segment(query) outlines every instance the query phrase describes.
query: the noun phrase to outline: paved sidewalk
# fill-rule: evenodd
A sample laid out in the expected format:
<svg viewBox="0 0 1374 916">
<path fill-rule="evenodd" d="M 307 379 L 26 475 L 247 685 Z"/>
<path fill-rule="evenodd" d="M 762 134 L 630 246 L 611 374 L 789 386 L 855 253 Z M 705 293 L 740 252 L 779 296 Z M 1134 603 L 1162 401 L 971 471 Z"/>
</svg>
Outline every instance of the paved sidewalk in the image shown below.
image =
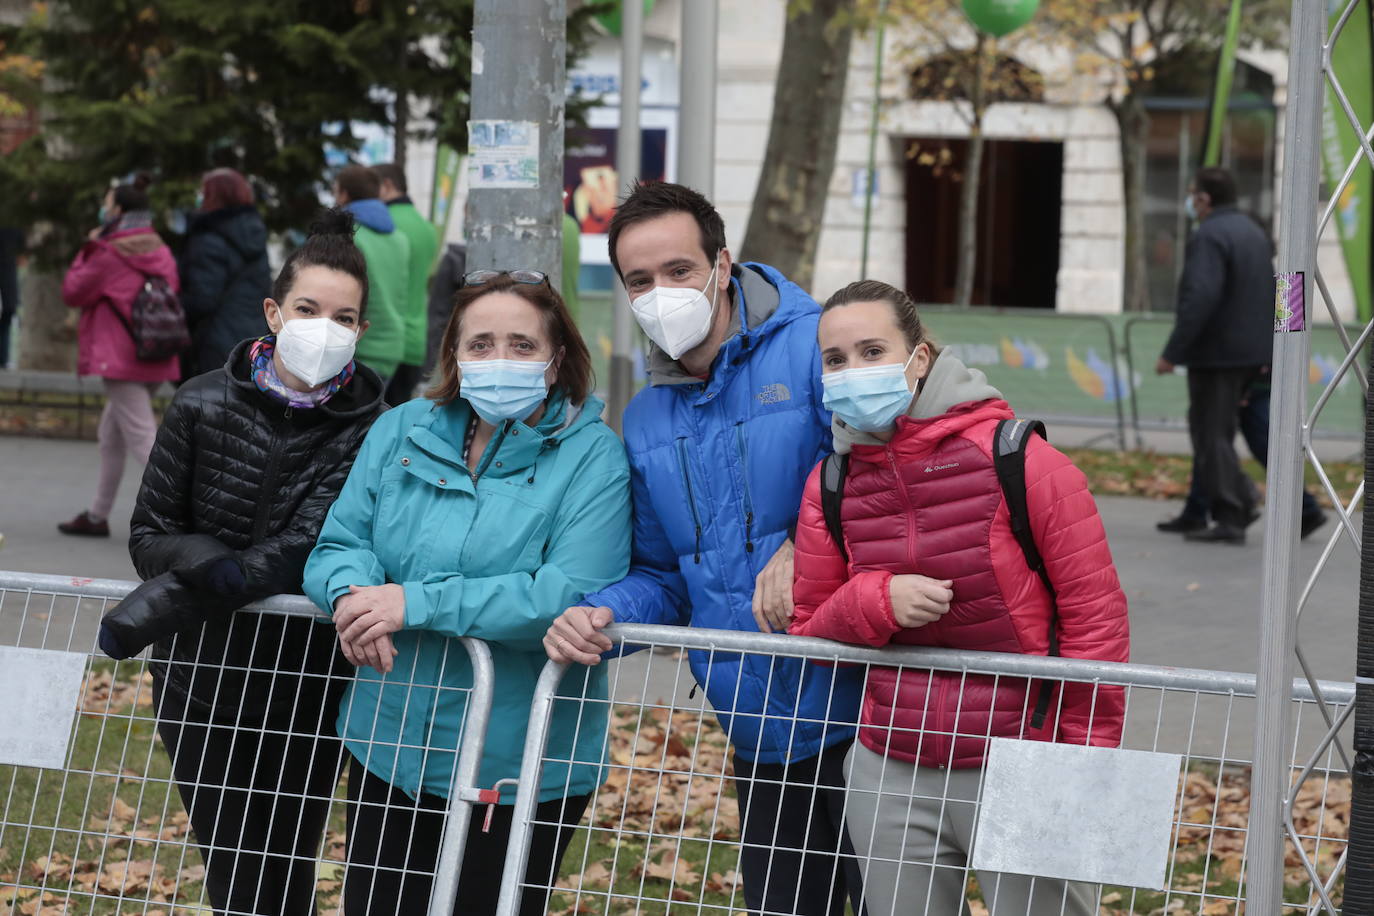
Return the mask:
<svg viewBox="0 0 1374 916">
<path fill-rule="evenodd" d="M 1263 522 L 1253 527 L 1247 546 L 1195 545 L 1154 531 L 1155 522 L 1178 511 L 1178 505 L 1125 497 L 1102 497 L 1099 502 L 1131 611 L 1133 662 L 1248 672 L 1255 670 L 1260 602 Z M 4 499 L 0 503 L 0 529 L 6 540 L 0 551 L 0 569 L 91 577 L 134 578 L 127 552 L 127 520 L 142 470 L 130 461 L 112 520 L 112 538 L 105 540 L 69 538 L 58 534 L 54 525 L 88 505 L 99 460 L 93 443 L 0 436 L 0 468 L 4 469 Z M 1307 657 L 1323 679 L 1347 680 L 1353 677 L 1359 559 L 1347 538 L 1336 545 L 1328 572 L 1318 582 L 1301 621 L 1300 636 Z M 619 663 L 618 695 L 671 699 L 685 705 L 693 680 L 660 654 L 641 653 Z M 1334 521 L 1300 546 L 1300 566 L 1305 573 L 1313 568 L 1335 527 Z M 97 620 L 79 621 L 76 645 L 91 645 Z"/>
</svg>

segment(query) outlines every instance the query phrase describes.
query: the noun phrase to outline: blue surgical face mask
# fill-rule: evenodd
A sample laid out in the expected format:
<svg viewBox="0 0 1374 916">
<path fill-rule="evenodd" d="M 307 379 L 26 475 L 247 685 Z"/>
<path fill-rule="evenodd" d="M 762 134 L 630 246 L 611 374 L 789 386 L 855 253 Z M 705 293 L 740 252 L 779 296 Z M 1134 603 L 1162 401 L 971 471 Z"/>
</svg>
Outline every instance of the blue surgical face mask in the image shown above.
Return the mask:
<svg viewBox="0 0 1374 916">
<path fill-rule="evenodd" d="M 548 390 L 545 374 L 552 361 L 541 363 L 519 360 L 489 359 L 458 362 L 462 377 L 460 393 L 484 421 L 496 425 L 506 420 L 525 420 L 547 398 Z"/>
<path fill-rule="evenodd" d="M 867 367 L 852 368 L 823 374 L 823 405 L 848 426 L 859 431 L 872 433 L 890 429 L 911 404 L 913 392 L 908 385 L 905 374 L 916 353 L 914 349 L 905 364 L 892 363 Z"/>
<path fill-rule="evenodd" d="M 1185 197 L 1184 206 L 1185 212 L 1189 219 L 1193 221 L 1197 221 L 1198 215 L 1195 202 L 1194 195 L 1190 194 Z"/>
</svg>

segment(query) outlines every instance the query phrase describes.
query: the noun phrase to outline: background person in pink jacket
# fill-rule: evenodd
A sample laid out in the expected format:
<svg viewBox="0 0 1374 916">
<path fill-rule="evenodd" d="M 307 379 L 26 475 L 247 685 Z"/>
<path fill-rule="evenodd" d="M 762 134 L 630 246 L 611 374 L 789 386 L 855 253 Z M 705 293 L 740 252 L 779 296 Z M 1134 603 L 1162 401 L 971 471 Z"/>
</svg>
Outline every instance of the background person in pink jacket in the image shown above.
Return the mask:
<svg viewBox="0 0 1374 916">
<path fill-rule="evenodd" d="M 57 526 L 64 534 L 109 537 L 108 519 L 122 478 L 126 452 L 146 464 L 157 430 L 150 397 L 160 383 L 179 378 L 178 359 L 143 361 L 137 358 L 134 342 L 126 326 L 133 303 L 149 275 L 162 276 L 174 292 L 180 288 L 174 256 L 153 229 L 145 174 L 106 193 L 100 213 L 100 224 L 77 255 L 63 280 L 62 295 L 67 306 L 80 309 L 78 374 L 102 377 L 106 401 L 97 429 L 101 462 L 95 497 L 88 510 Z"/>
<path fill-rule="evenodd" d="M 823 513 L 819 469 L 806 485 L 796 539 L 795 614 L 788 632 L 877 647 L 892 643 L 1048 655 L 1054 628 L 1061 656 L 1125 662 L 1128 655 L 1127 607 L 1093 498 L 1076 466 L 1042 439 L 1032 435 L 1025 453 L 1025 486 L 1032 531 L 1057 597 L 1053 599 L 1012 533 L 1008 509 L 992 459 L 995 430 L 1014 413 L 982 373 L 935 349 L 909 296 L 884 282 L 862 280 L 839 291 L 824 305 L 819 327 L 825 406 L 832 410 L 836 452 L 850 455 L 839 512 L 848 560 L 833 539 Z M 1055 690 L 1038 725 L 1036 711 L 1042 682 L 947 672 L 874 668 L 866 680 L 859 735 L 846 760 L 847 826 L 863 871 L 868 914 L 962 912 L 981 772 L 990 736 L 1116 747 L 1120 742 L 1124 705 L 1122 688 L 1069 683 Z M 979 883 L 990 914 L 1095 914 L 1088 888 L 1058 880 L 980 872 Z"/>
</svg>

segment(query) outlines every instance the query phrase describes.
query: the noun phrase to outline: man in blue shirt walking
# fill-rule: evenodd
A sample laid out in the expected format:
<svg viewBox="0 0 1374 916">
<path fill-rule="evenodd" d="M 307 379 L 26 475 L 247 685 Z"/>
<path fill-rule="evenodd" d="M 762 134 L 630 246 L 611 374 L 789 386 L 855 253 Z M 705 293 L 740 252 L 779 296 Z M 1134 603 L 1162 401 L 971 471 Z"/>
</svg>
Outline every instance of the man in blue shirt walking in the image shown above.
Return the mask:
<svg viewBox="0 0 1374 916">
<path fill-rule="evenodd" d="M 610 258 L 631 299 L 635 317 L 653 344 L 648 360 L 650 383 L 625 410 L 623 430 L 631 465 L 634 506 L 633 558 L 629 576 L 563 613 L 544 639 L 550 658 L 593 665 L 613 646 L 599 630 L 613 621 L 770 632 L 785 630 L 792 611 L 792 540 L 805 479 L 831 447 L 831 416 L 823 408 L 816 331 L 820 307 L 804 291 L 767 265 L 734 262 L 725 245 L 724 223 L 711 203 L 689 187 L 660 182 L 638 185 L 617 210 L 609 228 Z M 747 904 L 754 913 L 842 914 L 847 895 L 859 909 L 860 882 L 843 824 L 843 758 L 853 739 L 861 682 L 858 672 L 768 656 L 691 652 L 691 667 L 731 740 L 743 831 L 741 866 Z"/>
</svg>

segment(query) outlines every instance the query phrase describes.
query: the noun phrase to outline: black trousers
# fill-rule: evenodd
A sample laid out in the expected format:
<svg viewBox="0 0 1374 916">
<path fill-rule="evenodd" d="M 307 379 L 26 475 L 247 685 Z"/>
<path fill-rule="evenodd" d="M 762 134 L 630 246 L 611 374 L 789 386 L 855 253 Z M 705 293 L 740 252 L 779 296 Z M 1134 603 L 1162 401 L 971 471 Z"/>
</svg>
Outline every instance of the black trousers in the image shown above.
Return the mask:
<svg viewBox="0 0 1374 916">
<path fill-rule="evenodd" d="M 1189 428 L 1193 451 L 1193 474 L 1199 493 L 1217 524 L 1243 529 L 1251 520 L 1257 500 L 1256 488 L 1242 470 L 1235 446 L 1240 405 L 1258 369 L 1251 367 L 1214 369 L 1188 368 L 1189 403 Z"/>
<path fill-rule="evenodd" d="M 844 912 L 846 897 L 852 902 L 855 913 L 861 913 L 862 878 L 844 823 L 845 788 L 844 759 L 852 741 L 844 741 L 809 759 L 783 764 L 757 764 L 735 756 L 733 764 L 742 822 L 741 869 L 746 903 L 752 914 L 798 916 L 838 916 Z"/>
<path fill-rule="evenodd" d="M 342 743 L 334 737 L 339 700 L 346 685 L 342 680 L 301 677 L 294 710 L 248 722 L 216 720 L 155 678 L 154 695 L 158 731 L 171 758 L 173 775 L 205 863 L 205 886 L 215 913 L 272 916 L 307 916 L 316 912 L 316 866 L 332 800 L 345 756 Z M 278 683 L 273 690 L 287 696 L 289 685 Z"/>
<path fill-rule="evenodd" d="M 438 860 L 448 800 L 422 792 L 418 802 L 366 770 L 356 758 L 351 758 L 348 785 L 348 839 L 343 911 L 346 916 L 407 916 L 426 913 Z M 454 909 L 455 916 L 483 916 L 496 910 L 513 816 L 513 805 L 497 805 L 488 832 L 483 832 L 485 809 L 477 807 L 469 827 Z M 563 856 L 590 800 L 589 793 L 538 804 L 524 881 L 552 888 Z M 517 911 L 523 916 L 542 916 L 547 909 L 548 893 L 526 888 Z"/>
</svg>

